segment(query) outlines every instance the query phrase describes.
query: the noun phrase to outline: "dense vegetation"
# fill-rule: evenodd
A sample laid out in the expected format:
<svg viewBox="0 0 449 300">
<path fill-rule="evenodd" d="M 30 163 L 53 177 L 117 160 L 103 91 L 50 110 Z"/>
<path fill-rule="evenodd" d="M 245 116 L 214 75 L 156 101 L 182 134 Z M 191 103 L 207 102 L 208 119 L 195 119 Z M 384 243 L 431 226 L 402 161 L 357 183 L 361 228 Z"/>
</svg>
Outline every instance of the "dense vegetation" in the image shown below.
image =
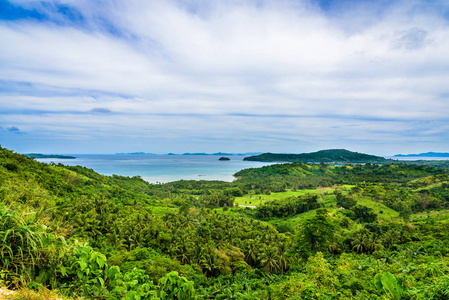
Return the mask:
<svg viewBox="0 0 449 300">
<path fill-rule="evenodd" d="M 330 149 L 328 150 L 323 150 L 311 153 L 293 154 L 286 154 L 266 153 L 249 157 L 245 157 L 244 160 L 251 161 L 274 162 L 294 162 L 317 163 L 365 163 L 390 163 L 393 161 L 382 157 L 349 151 L 344 149 Z"/>
<path fill-rule="evenodd" d="M 449 177 L 445 170 L 430 166 L 407 164 L 373 165 L 282 164 L 240 171 L 235 182 L 207 181 L 180 181 L 164 184 L 149 184 L 139 177 L 103 176 L 88 168 L 40 163 L 27 157 L 0 147 L 0 285 L 19 290 L 13 297 L 21 299 L 19 295 L 37 293 L 36 299 L 47 299 L 52 292 L 69 298 L 82 297 L 90 299 L 448 299 L 449 292 L 448 241 L 449 215 L 446 210 L 449 206 Z M 238 207 L 241 201 L 260 201 L 256 208 Z M 275 195 L 273 200 L 260 200 Z"/>
</svg>

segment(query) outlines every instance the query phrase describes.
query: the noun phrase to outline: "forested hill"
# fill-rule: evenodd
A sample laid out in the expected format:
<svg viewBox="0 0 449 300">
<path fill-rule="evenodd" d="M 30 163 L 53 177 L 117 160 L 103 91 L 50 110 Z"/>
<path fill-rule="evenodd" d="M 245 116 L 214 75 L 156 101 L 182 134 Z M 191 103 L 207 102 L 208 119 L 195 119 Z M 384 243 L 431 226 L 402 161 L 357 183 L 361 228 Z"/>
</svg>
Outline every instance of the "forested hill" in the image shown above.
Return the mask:
<svg viewBox="0 0 449 300">
<path fill-rule="evenodd" d="M 296 299 L 427 299 L 447 299 L 449 271 L 449 236 L 447 232 L 449 221 L 449 177 L 445 171 L 434 167 L 410 164 L 361 164 L 340 166 L 297 162 L 241 171 L 234 182 L 183 180 L 165 184 L 149 184 L 139 177 L 103 176 L 85 167 L 45 164 L 0 147 L 0 288 L 7 287 L 15 292 L 11 299 L 61 300 L 76 299 Z"/>
<path fill-rule="evenodd" d="M 350 151 L 343 149 L 330 149 L 310 153 L 296 154 L 286 154 L 266 153 L 259 155 L 247 157 L 243 160 L 250 161 L 273 162 L 298 162 L 321 163 L 321 162 L 328 163 L 332 162 L 335 163 L 389 163 L 393 161 L 382 157 Z"/>
<path fill-rule="evenodd" d="M 46 154 L 36 153 L 28 153 L 30 154 L 26 154 L 26 156 L 34 158 L 43 159 L 47 158 L 62 159 L 75 159 L 77 158 L 73 156 L 63 155 Z"/>
</svg>

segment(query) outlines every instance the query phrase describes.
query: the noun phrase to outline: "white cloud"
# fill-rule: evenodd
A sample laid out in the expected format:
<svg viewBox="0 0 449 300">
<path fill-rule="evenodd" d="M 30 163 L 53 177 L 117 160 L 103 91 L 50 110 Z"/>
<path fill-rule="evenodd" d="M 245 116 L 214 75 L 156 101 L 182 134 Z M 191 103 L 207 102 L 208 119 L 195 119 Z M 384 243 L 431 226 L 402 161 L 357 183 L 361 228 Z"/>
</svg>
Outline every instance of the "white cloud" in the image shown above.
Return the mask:
<svg viewBox="0 0 449 300">
<path fill-rule="evenodd" d="M 76 130 L 101 132 L 105 135 L 125 135 L 130 132 L 150 138 L 155 130 L 162 136 L 177 138 L 187 136 L 198 138 L 221 132 L 223 140 L 235 136 L 243 140 L 245 134 L 264 139 L 308 140 L 311 144 L 326 140 L 354 142 L 363 139 L 389 144 L 402 139 L 412 141 L 411 132 L 426 132 L 430 139 L 436 139 L 447 134 L 447 128 L 420 130 L 421 122 L 436 120 L 444 122 L 449 111 L 447 100 L 449 73 L 449 27 L 439 10 L 444 4 L 425 5 L 423 1 L 397 1 L 385 6 L 376 4 L 348 6 L 333 12 L 322 11 L 310 1 L 146 1 L 142 0 L 114 1 L 53 1 L 53 6 L 34 1 L 14 1 L 26 7 L 33 7 L 48 15 L 49 21 L 0 21 L 0 80 L 32 83 L 37 92 L 21 93 L 20 89 L 0 94 L 0 109 L 15 112 L 5 116 L 0 125 L 4 127 L 16 120 L 21 128 L 37 132 L 43 128 L 56 132 L 70 127 L 63 135 L 75 134 Z M 57 13 L 57 5 L 74 6 L 83 17 L 82 23 L 72 21 L 64 23 L 64 16 Z M 113 112 L 109 114 L 87 114 L 100 108 Z M 34 116 L 15 114 L 26 110 L 34 110 Z M 71 117 L 66 113 L 76 113 L 76 117 Z M 278 116 L 266 119 L 263 115 Z"/>
</svg>

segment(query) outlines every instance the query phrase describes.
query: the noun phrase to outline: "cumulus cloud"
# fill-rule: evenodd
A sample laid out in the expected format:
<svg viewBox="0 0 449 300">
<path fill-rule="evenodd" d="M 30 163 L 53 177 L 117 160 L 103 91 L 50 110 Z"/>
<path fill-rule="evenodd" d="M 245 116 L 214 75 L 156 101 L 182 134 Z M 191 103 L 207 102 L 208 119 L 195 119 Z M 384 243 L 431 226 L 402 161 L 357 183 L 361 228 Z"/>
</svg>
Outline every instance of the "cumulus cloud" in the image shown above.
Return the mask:
<svg viewBox="0 0 449 300">
<path fill-rule="evenodd" d="M 82 136 L 93 135 L 91 128 L 107 137 L 133 132 L 150 143 L 154 132 L 172 140 L 189 137 L 202 143 L 204 137 L 215 135 L 227 141 L 235 139 L 245 148 L 285 146 L 283 152 L 294 150 L 296 141 L 303 147 L 331 147 L 336 143 L 360 146 L 360 141 L 397 148 L 397 141 L 416 143 L 434 143 L 441 147 L 447 146 L 441 137 L 447 135 L 447 117 L 449 110 L 446 98 L 449 63 L 449 28 L 445 14 L 449 8 L 444 2 L 408 1 L 375 2 L 331 1 L 329 7 L 321 6 L 315 1 L 270 1 L 232 1 L 116 0 L 112 1 L 62 0 L 47 1 L 15 0 L 14 4 L 29 9 L 33 9 L 46 16 L 43 21 L 27 18 L 0 22 L 0 43 L 4 45 L 0 54 L 0 80 L 7 89 L 0 93 L 0 111 L 9 113 L 2 119 L 36 131 L 40 128 L 67 137 L 83 132 Z M 114 111 L 114 121 L 106 117 Z M 439 125 L 438 132 L 430 129 Z"/>
</svg>

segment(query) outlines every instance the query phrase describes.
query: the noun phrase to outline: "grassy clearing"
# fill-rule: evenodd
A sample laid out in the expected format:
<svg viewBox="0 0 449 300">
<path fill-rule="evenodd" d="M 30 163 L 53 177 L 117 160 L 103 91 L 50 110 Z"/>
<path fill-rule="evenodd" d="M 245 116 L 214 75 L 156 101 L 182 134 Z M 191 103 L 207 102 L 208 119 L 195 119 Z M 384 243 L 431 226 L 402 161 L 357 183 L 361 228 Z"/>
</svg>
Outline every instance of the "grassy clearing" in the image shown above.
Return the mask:
<svg viewBox="0 0 449 300">
<path fill-rule="evenodd" d="M 249 206 L 257 206 L 263 203 L 263 202 L 284 199 L 290 197 L 297 197 L 309 193 L 327 195 L 325 194 L 332 193 L 336 189 L 348 190 L 354 186 L 352 185 L 341 185 L 343 186 L 338 186 L 330 188 L 322 188 L 320 187 L 316 189 L 308 189 L 293 191 L 280 192 L 276 193 L 272 193 L 269 195 L 261 194 L 249 195 L 245 195 L 242 197 L 236 197 L 234 202 L 240 205 Z"/>
<path fill-rule="evenodd" d="M 288 191 L 284 192 L 272 193 L 269 195 L 260 194 L 252 195 L 246 195 L 242 197 L 236 197 L 234 202 L 240 205 L 257 206 L 263 203 L 263 202 L 284 199 L 290 197 L 295 197 L 309 193 L 318 193 L 321 191 L 314 189 L 306 189 L 308 190 Z"/>
<path fill-rule="evenodd" d="M 180 209 L 178 208 L 171 207 L 157 206 L 153 206 L 155 207 L 151 207 L 151 211 L 154 215 L 161 216 L 165 215 L 166 213 L 171 212 L 175 213 Z"/>
<path fill-rule="evenodd" d="M 259 195 L 246 195 L 242 197 L 236 197 L 235 202 L 240 205 L 257 206 L 267 201 L 272 201 L 278 199 L 284 199 L 292 196 L 296 197 L 307 193 L 320 194 L 322 200 L 330 215 L 337 218 L 341 210 L 336 205 L 336 199 L 333 193 L 336 189 L 340 189 L 343 191 L 349 191 L 354 185 L 345 185 L 331 188 L 326 188 L 310 189 L 294 191 L 289 191 L 277 193 L 273 193 L 270 195 L 257 194 Z M 400 219 L 398 212 L 388 207 L 381 203 L 365 198 L 357 198 L 358 204 L 371 208 L 378 216 L 379 221 L 384 222 L 392 221 L 396 219 Z M 285 218 L 276 218 L 267 222 L 274 226 L 287 225 L 292 228 L 297 228 L 314 216 L 315 216 L 315 209 L 301 214 Z M 440 211 L 440 216 L 444 215 Z"/>
<path fill-rule="evenodd" d="M 358 198 L 357 201 L 358 201 L 358 205 L 362 205 L 373 209 L 374 212 L 378 215 L 378 219 L 381 221 L 391 221 L 395 219 L 399 218 L 399 212 L 396 211 L 388 207 L 383 204 L 369 199 L 363 198 Z"/>
<path fill-rule="evenodd" d="M 411 221 L 421 221 L 426 219 L 430 217 L 430 218 L 445 222 L 449 220 L 449 211 L 447 210 L 431 210 L 433 211 L 421 212 L 412 215 L 410 218 Z"/>
<path fill-rule="evenodd" d="M 299 227 L 310 219 L 315 216 L 315 210 L 313 210 L 297 215 L 285 218 L 278 218 L 268 221 L 268 223 L 273 225 L 273 226 L 277 227 L 281 225 L 287 225 L 292 228 L 294 229 L 298 227 Z"/>
<path fill-rule="evenodd" d="M 373 209 L 376 214 L 377 214 L 380 221 L 392 221 L 396 219 L 400 219 L 398 212 L 382 204 L 369 199 L 358 199 L 358 205 L 366 206 Z M 281 225 L 287 225 L 292 228 L 296 228 L 301 226 L 310 219 L 315 216 L 315 209 L 307 212 L 297 215 L 285 218 L 278 218 L 267 222 L 277 227 Z M 334 195 L 324 195 L 323 200 L 325 206 L 328 211 L 330 216 L 338 218 L 339 212 L 343 211 L 336 206 L 336 200 Z"/>
</svg>

